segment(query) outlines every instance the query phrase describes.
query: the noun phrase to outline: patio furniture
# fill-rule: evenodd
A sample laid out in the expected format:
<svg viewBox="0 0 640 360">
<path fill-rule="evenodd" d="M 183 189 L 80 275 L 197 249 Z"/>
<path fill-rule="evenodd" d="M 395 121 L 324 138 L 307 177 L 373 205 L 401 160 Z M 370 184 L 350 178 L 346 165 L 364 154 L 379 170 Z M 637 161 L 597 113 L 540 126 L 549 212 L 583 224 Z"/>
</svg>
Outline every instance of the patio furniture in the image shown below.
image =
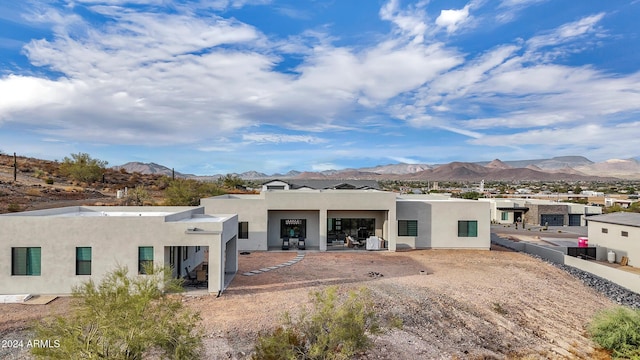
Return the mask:
<svg viewBox="0 0 640 360">
<path fill-rule="evenodd" d="M 185 278 L 186 280 L 185 285 L 188 286 L 195 286 L 197 283 L 197 279 L 193 272 L 190 272 L 186 266 L 185 269 L 184 267 L 186 273 Z"/>
<path fill-rule="evenodd" d="M 305 240 L 307 240 L 303 237 L 299 237 L 301 238 L 298 238 L 298 242 L 297 247 L 299 250 L 305 250 Z"/>
<path fill-rule="evenodd" d="M 283 239 L 282 246 L 282 250 L 289 250 L 290 243 L 289 238 L 290 237 L 284 237 Z"/>
<path fill-rule="evenodd" d="M 207 274 L 205 270 L 198 270 L 196 273 L 195 287 L 206 287 L 207 285 Z"/>
</svg>

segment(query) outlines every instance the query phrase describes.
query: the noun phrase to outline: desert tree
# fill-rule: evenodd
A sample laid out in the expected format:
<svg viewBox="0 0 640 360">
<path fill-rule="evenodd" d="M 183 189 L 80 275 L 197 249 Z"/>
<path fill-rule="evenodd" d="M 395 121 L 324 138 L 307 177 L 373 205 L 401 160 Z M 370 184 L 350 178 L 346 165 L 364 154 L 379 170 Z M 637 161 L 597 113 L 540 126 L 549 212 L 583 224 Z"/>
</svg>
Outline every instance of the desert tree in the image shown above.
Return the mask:
<svg viewBox="0 0 640 360">
<path fill-rule="evenodd" d="M 149 193 L 143 185 L 137 185 L 136 187 L 127 191 L 127 196 L 125 200 L 126 205 L 132 205 L 141 206 L 145 204 L 145 202 L 150 201 L 151 197 Z"/>
<path fill-rule="evenodd" d="M 171 180 L 165 191 L 165 204 L 173 206 L 194 206 L 199 205 L 200 199 L 204 197 L 219 195 L 226 193 L 219 187 L 213 183 L 202 182 L 191 179 L 177 179 Z"/>
<path fill-rule="evenodd" d="M 76 154 L 71 154 L 71 157 L 65 157 L 60 166 L 60 171 L 62 175 L 67 176 L 75 180 L 82 182 L 91 183 L 99 180 L 102 176 L 108 163 L 107 161 L 92 158 L 88 153 L 78 153 Z"/>
<path fill-rule="evenodd" d="M 97 284 L 90 280 L 73 289 L 73 296 L 77 299 L 70 314 L 44 320 L 35 326 L 35 336 L 39 339 L 47 339 L 58 340 L 58 346 L 37 348 L 32 348 L 32 353 L 40 358 L 55 359 L 142 359 L 152 355 L 172 359 L 196 359 L 202 356 L 202 345 L 203 331 L 201 327 L 199 314 L 184 307 L 180 297 L 171 293 L 182 289 L 180 280 L 171 278 L 171 269 L 162 267 L 150 268 L 145 271 L 148 275 L 129 275 L 126 267 L 119 267 L 106 275 L 101 282 Z"/>
</svg>

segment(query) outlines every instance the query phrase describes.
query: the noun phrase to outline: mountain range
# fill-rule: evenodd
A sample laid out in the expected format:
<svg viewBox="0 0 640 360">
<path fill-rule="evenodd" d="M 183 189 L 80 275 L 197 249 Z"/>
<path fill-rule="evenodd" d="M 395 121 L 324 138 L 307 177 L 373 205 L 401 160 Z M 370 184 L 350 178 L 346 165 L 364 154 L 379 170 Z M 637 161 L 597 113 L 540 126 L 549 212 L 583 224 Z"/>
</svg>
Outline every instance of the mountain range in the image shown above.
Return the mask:
<svg viewBox="0 0 640 360">
<path fill-rule="evenodd" d="M 318 172 L 302 172 L 293 170 L 283 174 L 278 173 L 270 175 L 255 171 L 234 174 L 246 180 L 287 179 L 363 179 L 386 180 L 471 181 L 485 180 L 490 181 L 578 181 L 627 179 L 628 180 L 640 180 L 640 162 L 637 158 L 625 159 L 613 159 L 602 162 L 594 162 L 582 156 L 563 156 L 546 159 L 507 161 L 496 159 L 491 161 L 469 162 L 453 162 L 446 164 L 408 164 L 400 163 L 353 169 L 333 170 Z M 155 163 L 130 162 L 113 168 L 124 169 L 129 172 L 138 172 L 144 174 L 160 174 L 171 176 L 173 170 Z M 176 177 L 190 178 L 207 181 L 214 180 L 224 175 L 199 176 L 175 172 Z"/>
</svg>

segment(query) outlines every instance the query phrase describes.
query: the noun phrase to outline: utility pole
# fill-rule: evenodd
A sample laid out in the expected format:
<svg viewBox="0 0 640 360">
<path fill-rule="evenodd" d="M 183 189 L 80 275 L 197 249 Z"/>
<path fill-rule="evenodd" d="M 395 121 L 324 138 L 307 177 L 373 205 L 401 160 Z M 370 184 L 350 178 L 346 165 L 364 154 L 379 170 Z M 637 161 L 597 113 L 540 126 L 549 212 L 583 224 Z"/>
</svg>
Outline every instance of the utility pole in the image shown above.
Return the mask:
<svg viewBox="0 0 640 360">
<path fill-rule="evenodd" d="M 14 154 L 14 182 L 17 182 L 17 159 L 15 151 Z"/>
<path fill-rule="evenodd" d="M 172 180 L 175 180 L 175 172 L 173 167 L 172 170 Z"/>
</svg>

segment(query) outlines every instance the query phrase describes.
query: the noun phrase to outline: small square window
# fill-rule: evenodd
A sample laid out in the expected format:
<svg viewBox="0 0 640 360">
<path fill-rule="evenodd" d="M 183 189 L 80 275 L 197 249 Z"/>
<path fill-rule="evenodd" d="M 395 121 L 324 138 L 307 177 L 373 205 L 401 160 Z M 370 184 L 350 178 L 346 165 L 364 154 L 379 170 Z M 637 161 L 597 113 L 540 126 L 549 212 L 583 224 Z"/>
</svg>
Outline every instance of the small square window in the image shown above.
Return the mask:
<svg viewBox="0 0 640 360">
<path fill-rule="evenodd" d="M 602 228 L 601 231 L 603 233 L 608 233 L 608 228 Z"/>
<path fill-rule="evenodd" d="M 458 237 L 476 237 L 478 236 L 477 225 L 478 225 L 476 220 L 473 220 L 469 221 L 458 221 Z"/>
<path fill-rule="evenodd" d="M 41 276 L 41 247 L 16 247 L 12 249 L 12 275 Z"/>
<path fill-rule="evenodd" d="M 398 236 L 417 236 L 418 230 L 418 224 L 417 220 L 398 220 Z"/>
<path fill-rule="evenodd" d="M 628 237 L 628 232 L 626 231 L 621 231 L 621 236 L 626 237 Z"/>
</svg>

